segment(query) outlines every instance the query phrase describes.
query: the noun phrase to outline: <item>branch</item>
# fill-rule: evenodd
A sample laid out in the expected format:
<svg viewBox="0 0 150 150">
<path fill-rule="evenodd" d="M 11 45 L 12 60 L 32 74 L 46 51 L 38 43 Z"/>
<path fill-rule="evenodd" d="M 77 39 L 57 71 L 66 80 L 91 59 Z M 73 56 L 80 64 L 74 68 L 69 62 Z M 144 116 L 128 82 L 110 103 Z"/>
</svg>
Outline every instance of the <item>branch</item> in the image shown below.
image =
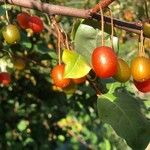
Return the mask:
<svg viewBox="0 0 150 150">
<path fill-rule="evenodd" d="M 35 0 L 7 0 L 7 3 L 23 7 L 33 9 L 40 10 L 38 11 L 44 12 L 50 15 L 61 15 L 74 17 L 86 19 L 90 19 L 94 18 L 98 20 L 101 18 L 99 14 L 95 13 L 93 14 L 91 9 L 86 9 L 88 10 L 74 8 L 62 6 L 45 3 L 40 2 Z M 116 27 L 130 32 L 135 33 L 140 35 L 140 31 L 143 27 L 142 23 L 132 22 L 132 23 L 119 20 L 114 18 L 113 20 L 115 28 Z M 102 7 L 107 6 L 114 0 L 103 0 L 101 3 Z M 110 24 L 111 22 L 111 21 L 110 17 L 104 16 L 104 21 L 106 24 Z M 0 3 L 4 3 L 5 0 L 0 0 Z"/>
<path fill-rule="evenodd" d="M 143 26 L 141 22 L 128 22 L 117 19 L 114 18 L 113 20 L 114 26 L 120 29 L 126 30 L 126 31 L 138 34 L 140 35 L 140 30 L 142 30 Z M 110 25 L 111 24 L 111 20 L 110 17 L 104 16 L 104 21 L 105 23 Z M 101 20 L 101 16 L 98 14 L 93 14 L 92 17 L 98 20 Z"/>
<path fill-rule="evenodd" d="M 92 9 L 91 13 L 93 14 L 100 11 L 100 7 L 103 8 L 105 8 L 109 5 L 114 1 L 116 0 L 102 0 Z"/>
<path fill-rule="evenodd" d="M 75 17 L 84 18 L 88 18 L 92 17 L 90 15 L 90 10 L 86 10 L 74 8 L 62 6 L 50 4 L 48 3 L 43 3 L 39 1 L 35 0 L 6 0 L 7 2 L 7 3 L 23 7 L 33 9 L 40 10 L 38 11 L 44 12 L 50 15 L 59 15 Z M 6 1 L 4 0 L 0 0 L 0 3 L 4 3 Z"/>
</svg>

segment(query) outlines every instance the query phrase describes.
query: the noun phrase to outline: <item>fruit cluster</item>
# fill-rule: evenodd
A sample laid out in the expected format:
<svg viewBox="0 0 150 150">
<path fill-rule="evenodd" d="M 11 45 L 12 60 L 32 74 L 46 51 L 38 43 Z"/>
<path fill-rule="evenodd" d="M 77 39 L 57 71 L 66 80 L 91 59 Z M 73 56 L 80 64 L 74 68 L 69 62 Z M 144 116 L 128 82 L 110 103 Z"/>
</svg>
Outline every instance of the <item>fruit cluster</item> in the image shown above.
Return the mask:
<svg viewBox="0 0 150 150">
<path fill-rule="evenodd" d="M 120 82 L 125 82 L 129 80 L 131 75 L 132 75 L 133 80 L 134 84 L 139 91 L 146 93 L 146 92 L 150 92 L 150 67 L 149 69 L 150 63 L 150 59 L 144 56 L 138 56 L 134 58 L 131 62 L 131 67 L 129 67 L 127 63 L 122 59 L 117 57 L 113 49 L 109 47 L 103 46 L 95 48 L 92 54 L 92 65 L 93 69 L 98 77 L 103 78 L 107 78 L 112 77 L 116 80 Z"/>
<path fill-rule="evenodd" d="M 32 16 L 25 12 L 23 12 L 17 15 L 17 19 L 18 25 L 9 23 L 9 24 L 5 26 L 2 30 L 2 34 L 3 38 L 7 44 L 11 45 L 16 44 L 21 40 L 21 37 L 20 28 L 24 29 L 28 29 L 32 30 L 32 32 L 37 34 L 38 33 L 42 32 L 42 31 L 44 28 L 42 20 L 37 16 Z M 6 71 L 2 71 L 0 74 L 0 83 L 4 85 L 5 86 L 9 84 L 11 80 L 10 75 L 10 73 Z M 20 58 L 16 58 L 14 59 L 13 60 L 14 68 L 18 70 L 20 70 L 24 69 L 26 63 L 24 59 Z"/>
<path fill-rule="evenodd" d="M 123 83 L 129 80 L 132 75 L 134 86 L 140 91 L 146 93 L 146 92 L 150 92 L 150 68 L 149 70 L 150 63 L 150 59 L 142 55 L 143 56 L 138 56 L 134 58 L 131 62 L 131 66 L 129 67 L 127 63 L 122 59 L 117 57 L 113 48 L 106 46 L 102 46 L 95 48 L 92 53 L 91 60 L 91 66 L 97 77 L 98 77 L 102 79 L 109 78 L 111 77 L 118 81 Z M 3 37 L 6 42 L 7 43 L 11 45 L 17 43 L 21 40 L 21 36 L 20 31 L 19 27 L 26 30 L 31 29 L 33 33 L 41 33 L 44 28 L 44 26 L 42 20 L 37 16 L 32 16 L 25 12 L 21 13 L 17 15 L 17 20 L 19 28 L 16 24 L 9 24 L 3 28 L 2 33 Z M 84 76 L 80 78 L 70 79 L 72 78 L 64 78 L 64 74 L 65 66 L 64 64 L 59 64 L 54 67 L 51 72 L 51 77 L 55 86 L 56 86 L 63 89 L 67 88 L 73 85 L 74 84 L 81 84 L 85 82 L 86 80 L 86 76 Z M 0 75 L 0 82 L 4 85 L 8 85 L 11 81 L 9 72 L 1 72 Z M 16 69 L 21 70 L 25 67 L 25 61 L 21 59 L 14 59 L 13 63 Z M 149 24 L 145 23 L 143 26 L 143 30 L 145 35 L 150 36 L 149 31 L 147 34 L 147 28 L 149 28 Z"/>
<path fill-rule="evenodd" d="M 31 30 L 35 33 L 39 33 L 42 32 L 43 28 L 44 28 L 42 20 L 37 16 L 31 16 L 27 13 L 25 12 L 23 12 L 17 15 L 17 19 L 19 26 L 23 29 L 29 29 L 27 28 L 33 29 Z"/>
<path fill-rule="evenodd" d="M 131 77 L 132 76 L 135 87 L 140 91 L 146 93 L 146 92 L 150 92 L 150 68 L 149 70 L 150 63 L 150 59 L 144 56 L 138 56 L 134 58 L 131 62 L 131 66 L 129 68 L 129 65 L 122 59 L 117 57 L 117 56 L 114 51 L 111 47 L 103 46 L 101 46 L 94 49 L 91 58 L 92 63 L 91 61 L 92 68 L 96 75 L 98 77 L 102 79 L 110 78 L 111 77 L 120 82 L 123 83 L 127 82 Z M 53 81 L 56 86 L 61 88 L 64 89 L 69 86 L 73 83 L 77 84 L 84 83 L 86 79 L 86 77 L 75 79 L 64 78 L 63 75 L 64 75 L 65 65 L 61 64 L 62 65 L 58 65 L 53 68 L 51 73 L 51 77 Z"/>
<path fill-rule="evenodd" d="M 17 15 L 17 19 L 19 26 L 23 29 L 30 29 L 34 32 L 32 33 L 39 33 L 43 30 L 44 26 L 43 28 L 43 23 L 41 19 L 37 16 L 31 16 L 27 13 L 25 12 L 23 12 Z M 9 25 L 5 26 L 2 32 L 3 37 L 5 41 L 9 44 L 14 44 L 20 41 L 21 37 L 19 27 L 17 25 L 13 24 L 7 24 Z"/>
</svg>

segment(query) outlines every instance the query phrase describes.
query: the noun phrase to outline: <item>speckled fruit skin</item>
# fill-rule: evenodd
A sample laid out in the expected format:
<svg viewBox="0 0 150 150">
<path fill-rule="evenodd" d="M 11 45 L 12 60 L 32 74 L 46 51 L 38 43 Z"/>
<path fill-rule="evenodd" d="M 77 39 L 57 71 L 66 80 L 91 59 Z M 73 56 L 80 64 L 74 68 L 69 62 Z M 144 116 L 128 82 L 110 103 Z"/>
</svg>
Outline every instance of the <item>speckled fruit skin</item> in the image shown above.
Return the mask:
<svg viewBox="0 0 150 150">
<path fill-rule="evenodd" d="M 68 87 L 71 83 L 71 79 L 65 78 L 63 77 L 64 73 L 65 66 L 62 64 L 61 65 L 57 65 L 52 69 L 51 73 L 51 77 L 53 81 L 54 85 L 58 86 L 56 87 L 64 88 Z"/>
<path fill-rule="evenodd" d="M 1 72 L 0 75 L 0 83 L 4 85 L 5 86 L 9 85 L 11 81 L 11 78 L 9 73 L 7 72 Z"/>
<path fill-rule="evenodd" d="M 139 82 L 142 82 L 147 80 L 150 79 L 150 59 L 143 56 L 139 56 L 137 57 L 136 57 L 132 60 L 131 65 L 131 73 L 133 77 L 133 79 Z"/>
<path fill-rule="evenodd" d="M 25 29 L 29 28 L 29 20 L 31 16 L 27 13 L 25 12 L 21 12 L 23 13 L 19 13 L 17 16 L 17 19 L 18 23 L 21 28 Z"/>
<path fill-rule="evenodd" d="M 146 93 L 150 92 L 150 79 L 148 80 L 147 80 L 143 82 L 138 82 L 134 80 L 134 84 L 136 88 L 140 91 L 144 93 Z"/>
<path fill-rule="evenodd" d="M 10 24 L 6 26 L 3 28 L 2 34 L 5 41 L 9 44 L 14 44 L 20 41 L 21 37 L 19 29 L 16 25 Z"/>
<path fill-rule="evenodd" d="M 42 32 L 43 28 L 44 28 L 42 20 L 37 16 L 31 16 L 29 20 L 29 21 L 28 25 L 29 23 L 29 28 L 31 28 L 32 29 L 34 33 L 38 33 Z"/>
<path fill-rule="evenodd" d="M 124 82 L 123 83 L 129 80 L 131 75 L 131 71 L 129 66 L 128 65 L 123 59 L 119 58 L 118 59 L 118 68 L 116 73 L 113 77 L 114 79 L 120 82 Z"/>
<path fill-rule="evenodd" d="M 108 78 L 113 76 L 117 71 L 117 65 L 118 65 L 117 61 L 117 57 L 115 53 L 111 47 L 103 46 L 95 48 L 92 54 L 92 65 L 93 69 L 98 77 L 103 78 Z"/>
</svg>

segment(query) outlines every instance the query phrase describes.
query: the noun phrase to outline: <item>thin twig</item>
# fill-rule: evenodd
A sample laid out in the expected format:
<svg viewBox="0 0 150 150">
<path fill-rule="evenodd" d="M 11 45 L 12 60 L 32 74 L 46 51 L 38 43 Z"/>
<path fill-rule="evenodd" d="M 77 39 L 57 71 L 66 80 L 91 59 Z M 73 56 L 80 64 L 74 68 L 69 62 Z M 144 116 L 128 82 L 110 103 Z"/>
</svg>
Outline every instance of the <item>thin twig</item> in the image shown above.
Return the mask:
<svg viewBox="0 0 150 150">
<path fill-rule="evenodd" d="M 140 38 L 141 42 L 140 41 L 141 45 L 140 50 L 142 55 L 145 56 L 144 44 L 143 41 L 144 43 L 143 30 L 141 30 L 141 34 Z"/>
<path fill-rule="evenodd" d="M 58 57 L 58 62 L 60 66 L 61 63 L 61 41 L 62 37 L 61 36 L 61 32 L 59 26 L 56 21 L 54 16 L 51 16 L 52 24 L 53 25 L 55 30 L 56 30 L 57 38 L 57 45 L 58 51 L 57 49 Z"/>
<path fill-rule="evenodd" d="M 4 1 L 5 5 L 5 12 L 8 25 L 10 22 L 9 18 L 7 5 L 6 0 Z"/>
</svg>

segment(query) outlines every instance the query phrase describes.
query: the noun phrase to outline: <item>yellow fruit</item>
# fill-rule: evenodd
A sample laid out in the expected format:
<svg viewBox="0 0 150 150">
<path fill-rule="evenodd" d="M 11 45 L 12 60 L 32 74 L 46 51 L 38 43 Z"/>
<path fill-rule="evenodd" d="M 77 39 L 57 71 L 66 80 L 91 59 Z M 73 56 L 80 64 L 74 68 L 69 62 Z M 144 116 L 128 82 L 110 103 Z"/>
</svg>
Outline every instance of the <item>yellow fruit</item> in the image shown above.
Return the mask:
<svg viewBox="0 0 150 150">
<path fill-rule="evenodd" d="M 3 37 L 7 43 L 11 44 L 15 44 L 15 43 L 20 41 L 21 37 L 19 29 L 16 25 L 10 24 L 5 27 L 4 28 L 2 32 L 3 36 Z"/>
<path fill-rule="evenodd" d="M 13 65 L 14 63 L 14 68 L 18 70 L 23 70 L 25 68 L 26 64 L 25 60 L 21 58 L 16 58 L 15 60 L 14 58 Z"/>
</svg>

